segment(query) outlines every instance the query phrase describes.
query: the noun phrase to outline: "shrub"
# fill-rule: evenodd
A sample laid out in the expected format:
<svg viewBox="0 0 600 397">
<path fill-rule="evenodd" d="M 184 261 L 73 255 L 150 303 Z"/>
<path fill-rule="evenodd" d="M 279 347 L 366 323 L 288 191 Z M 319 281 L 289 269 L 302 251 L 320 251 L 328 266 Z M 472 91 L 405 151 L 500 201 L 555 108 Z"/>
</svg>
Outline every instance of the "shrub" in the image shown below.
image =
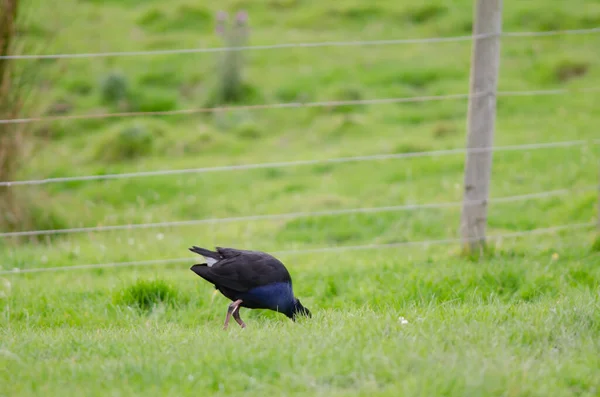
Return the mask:
<svg viewBox="0 0 600 397">
<path fill-rule="evenodd" d="M 345 86 L 337 89 L 334 93 L 333 100 L 342 102 L 349 101 L 359 101 L 363 99 L 363 95 L 361 90 L 357 87 L 351 86 Z M 344 114 L 356 112 L 365 106 L 361 104 L 346 104 L 339 106 L 334 106 L 331 110 L 335 113 L 340 113 Z"/>
<path fill-rule="evenodd" d="M 162 130 L 154 126 L 138 122 L 133 122 L 120 127 L 108 135 L 100 144 L 96 149 L 95 158 L 99 160 L 114 162 L 130 160 L 150 154 L 153 150 L 156 136 L 162 134 Z"/>
<path fill-rule="evenodd" d="M 600 252 L 600 234 L 598 234 L 595 239 L 593 243 L 592 244 L 592 251 L 596 252 Z"/>
<path fill-rule="evenodd" d="M 115 104 L 126 99 L 129 87 L 126 78 L 122 73 L 113 71 L 101 79 L 100 84 L 100 89 L 102 100 L 107 103 Z"/>
<path fill-rule="evenodd" d="M 142 112 L 157 112 L 170 111 L 176 109 L 178 101 L 175 95 L 166 90 L 153 89 L 151 90 L 137 91 L 132 97 L 130 107 L 132 110 Z"/>
<path fill-rule="evenodd" d="M 244 121 L 235 127 L 235 132 L 237 136 L 243 139 L 247 139 L 251 140 L 260 138 L 262 134 L 262 130 L 256 122 L 252 121 Z"/>
<path fill-rule="evenodd" d="M 561 61 L 558 65 L 556 65 L 554 74 L 557 81 L 562 82 L 566 82 L 575 78 L 582 77 L 587 73 L 589 68 L 589 64 L 585 62 L 580 62 L 571 60 Z"/>
<path fill-rule="evenodd" d="M 406 18 L 411 22 L 415 24 L 423 24 L 429 22 L 438 18 L 446 14 L 448 10 L 445 6 L 432 4 L 424 4 L 426 5 L 413 6 L 406 11 Z"/>
</svg>

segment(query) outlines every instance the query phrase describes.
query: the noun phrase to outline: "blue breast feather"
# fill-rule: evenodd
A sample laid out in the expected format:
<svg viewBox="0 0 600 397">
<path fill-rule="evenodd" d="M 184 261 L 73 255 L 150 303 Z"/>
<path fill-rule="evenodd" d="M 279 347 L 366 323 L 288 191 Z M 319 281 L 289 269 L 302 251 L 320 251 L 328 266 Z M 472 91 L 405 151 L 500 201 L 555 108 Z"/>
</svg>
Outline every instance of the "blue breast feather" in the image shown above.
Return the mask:
<svg viewBox="0 0 600 397">
<path fill-rule="evenodd" d="M 254 288 L 242 294 L 241 298 L 246 305 L 258 308 L 262 308 L 274 310 L 281 312 L 286 312 L 291 310 L 294 304 L 294 297 L 291 284 L 283 282 L 280 282 Z"/>
</svg>

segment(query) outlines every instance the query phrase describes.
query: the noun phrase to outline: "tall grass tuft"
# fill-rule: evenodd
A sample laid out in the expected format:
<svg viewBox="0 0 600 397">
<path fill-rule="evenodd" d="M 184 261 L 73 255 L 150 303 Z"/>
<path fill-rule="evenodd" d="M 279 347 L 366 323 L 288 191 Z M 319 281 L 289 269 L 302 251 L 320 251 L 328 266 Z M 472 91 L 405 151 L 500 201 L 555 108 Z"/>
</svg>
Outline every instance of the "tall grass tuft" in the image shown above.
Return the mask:
<svg viewBox="0 0 600 397">
<path fill-rule="evenodd" d="M 156 280 L 140 280 L 126 288 L 116 292 L 113 299 L 116 304 L 131 307 L 146 312 L 153 310 L 159 305 L 176 306 L 181 303 L 184 299 L 174 287 L 163 280 L 158 279 Z"/>
</svg>

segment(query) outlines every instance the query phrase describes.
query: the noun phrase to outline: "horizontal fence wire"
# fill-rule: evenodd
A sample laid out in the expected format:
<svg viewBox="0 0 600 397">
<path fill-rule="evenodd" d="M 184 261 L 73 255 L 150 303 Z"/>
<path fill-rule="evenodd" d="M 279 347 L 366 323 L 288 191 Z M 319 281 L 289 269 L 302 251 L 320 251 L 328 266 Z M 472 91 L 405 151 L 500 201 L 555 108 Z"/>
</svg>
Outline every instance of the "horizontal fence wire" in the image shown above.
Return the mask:
<svg viewBox="0 0 600 397">
<path fill-rule="evenodd" d="M 0 124 L 20 124 L 47 121 L 102 119 L 110 118 L 133 117 L 166 116 L 185 115 L 201 113 L 207 113 L 229 111 L 278 109 L 301 108 L 330 107 L 336 107 L 360 105 L 368 105 L 421 102 L 437 101 L 459 99 L 466 99 L 470 97 L 477 97 L 485 95 L 485 93 L 472 94 L 454 94 L 430 96 L 384 98 L 353 100 L 324 101 L 312 102 L 293 102 L 266 104 L 225 106 L 215 107 L 210 107 L 164 111 L 134 112 L 126 112 L 72 115 L 50 116 L 0 120 Z"/>
<path fill-rule="evenodd" d="M 407 211 L 414 211 L 424 209 L 437 209 L 481 204 L 482 202 L 497 203 L 507 203 L 567 195 L 579 191 L 595 191 L 597 186 L 591 185 L 579 188 L 563 189 L 520 195 L 494 198 L 482 200 L 447 202 L 390 206 L 355 208 L 348 209 L 313 211 L 273 214 L 267 214 L 233 217 L 161 222 L 153 223 L 129 224 L 57 229 L 38 230 L 0 233 L 0 237 L 17 237 L 68 234 L 142 229 L 191 226 L 203 224 L 217 224 L 266 220 L 273 220 L 290 219 L 306 217 L 334 216 L 339 215 Z"/>
<path fill-rule="evenodd" d="M 46 116 L 9 119 L 0 120 L 0 124 L 24 124 L 38 122 L 48 122 L 72 120 L 107 119 L 112 118 L 169 116 L 186 115 L 217 112 L 248 110 L 264 110 L 329 107 L 330 108 L 348 106 L 394 104 L 454 100 L 475 98 L 495 94 L 488 92 L 470 93 L 404 97 L 381 98 L 352 100 L 339 100 L 308 102 L 290 102 L 266 104 L 225 106 L 196 108 L 162 111 L 132 112 L 118 112 L 110 113 Z M 512 91 L 497 91 L 495 95 L 499 97 L 562 95 L 576 93 L 600 92 L 600 87 L 580 87 L 582 88 Z"/>
<path fill-rule="evenodd" d="M 593 140 L 579 140 L 499 146 L 484 148 L 459 148 L 416 152 L 379 154 L 345 157 L 277 162 L 273 162 L 205 167 L 198 168 L 144 171 L 124 173 L 59 177 L 31 180 L 9 181 L 0 181 L 0 187 L 4 187 L 76 182 L 123 179 L 142 177 L 179 175 L 188 174 L 198 174 L 219 172 L 292 167 L 314 165 L 351 163 L 355 162 L 376 161 L 413 158 L 446 156 L 467 153 L 481 153 L 491 151 L 495 152 L 510 151 L 524 151 L 566 147 L 581 146 L 600 143 L 600 139 Z"/>
<path fill-rule="evenodd" d="M 572 35 L 591 34 L 600 32 L 600 28 L 590 28 L 586 29 L 557 30 L 547 31 L 505 32 L 498 34 L 465 35 L 457 36 L 405 39 L 363 40 L 345 41 L 330 41 L 314 42 L 286 43 L 267 45 L 259 45 L 227 47 L 170 49 L 154 50 L 84 53 L 9 55 L 0 56 L 0 59 L 9 59 L 18 60 L 91 58 L 108 57 L 123 57 L 138 56 L 213 53 L 231 51 L 248 51 L 299 48 L 337 47 L 360 46 L 370 46 L 437 43 L 469 41 L 498 36 L 503 37 L 543 37 L 563 35 Z"/>
<path fill-rule="evenodd" d="M 410 241 L 393 243 L 371 244 L 348 246 L 335 246 L 316 248 L 310 248 L 294 250 L 274 251 L 272 255 L 294 255 L 337 252 L 354 251 L 374 249 L 383 249 L 396 248 L 410 246 L 430 246 L 468 242 L 473 239 L 447 238 L 449 239 Z M 185 258 L 178 258 L 134 261 L 91 264 L 58 267 L 36 268 L 23 269 L 17 268 L 9 270 L 0 271 L 0 275 L 66 271 L 90 269 L 163 265 L 182 263 L 198 263 L 197 257 L 187 257 Z M 584 229 L 596 226 L 595 222 L 587 223 L 576 223 L 502 234 L 488 236 L 487 240 L 497 240 L 560 232 L 562 231 Z"/>
</svg>

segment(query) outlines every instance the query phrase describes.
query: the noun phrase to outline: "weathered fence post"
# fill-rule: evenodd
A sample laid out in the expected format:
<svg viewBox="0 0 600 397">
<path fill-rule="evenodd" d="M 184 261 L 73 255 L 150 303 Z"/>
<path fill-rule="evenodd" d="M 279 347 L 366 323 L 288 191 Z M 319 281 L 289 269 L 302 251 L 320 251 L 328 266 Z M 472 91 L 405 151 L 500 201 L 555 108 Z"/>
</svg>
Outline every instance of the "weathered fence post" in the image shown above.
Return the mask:
<svg viewBox="0 0 600 397">
<path fill-rule="evenodd" d="M 470 252 L 484 249 L 486 240 L 487 209 L 492 161 L 492 151 L 496 112 L 496 96 L 499 67 L 502 14 L 502 0 L 476 0 L 473 31 L 474 37 L 471 66 L 470 93 L 467 127 L 468 131 L 466 159 L 464 181 L 464 193 L 461 226 L 461 231 L 463 242 L 463 248 Z"/>
<path fill-rule="evenodd" d="M 599 156 L 597 165 L 598 173 L 597 199 L 596 208 L 596 232 L 595 237 L 592 243 L 592 250 L 600 252 L 600 158 Z M 595 150 L 596 149 L 595 145 L 600 145 L 600 140 L 596 141 L 593 141 L 594 149 L 594 153 L 600 153 Z"/>
<path fill-rule="evenodd" d="M 600 160 L 599 158 L 598 165 L 598 169 L 599 173 L 598 178 L 598 188 L 597 207 L 597 231 L 599 244 L 600 246 Z"/>
</svg>

